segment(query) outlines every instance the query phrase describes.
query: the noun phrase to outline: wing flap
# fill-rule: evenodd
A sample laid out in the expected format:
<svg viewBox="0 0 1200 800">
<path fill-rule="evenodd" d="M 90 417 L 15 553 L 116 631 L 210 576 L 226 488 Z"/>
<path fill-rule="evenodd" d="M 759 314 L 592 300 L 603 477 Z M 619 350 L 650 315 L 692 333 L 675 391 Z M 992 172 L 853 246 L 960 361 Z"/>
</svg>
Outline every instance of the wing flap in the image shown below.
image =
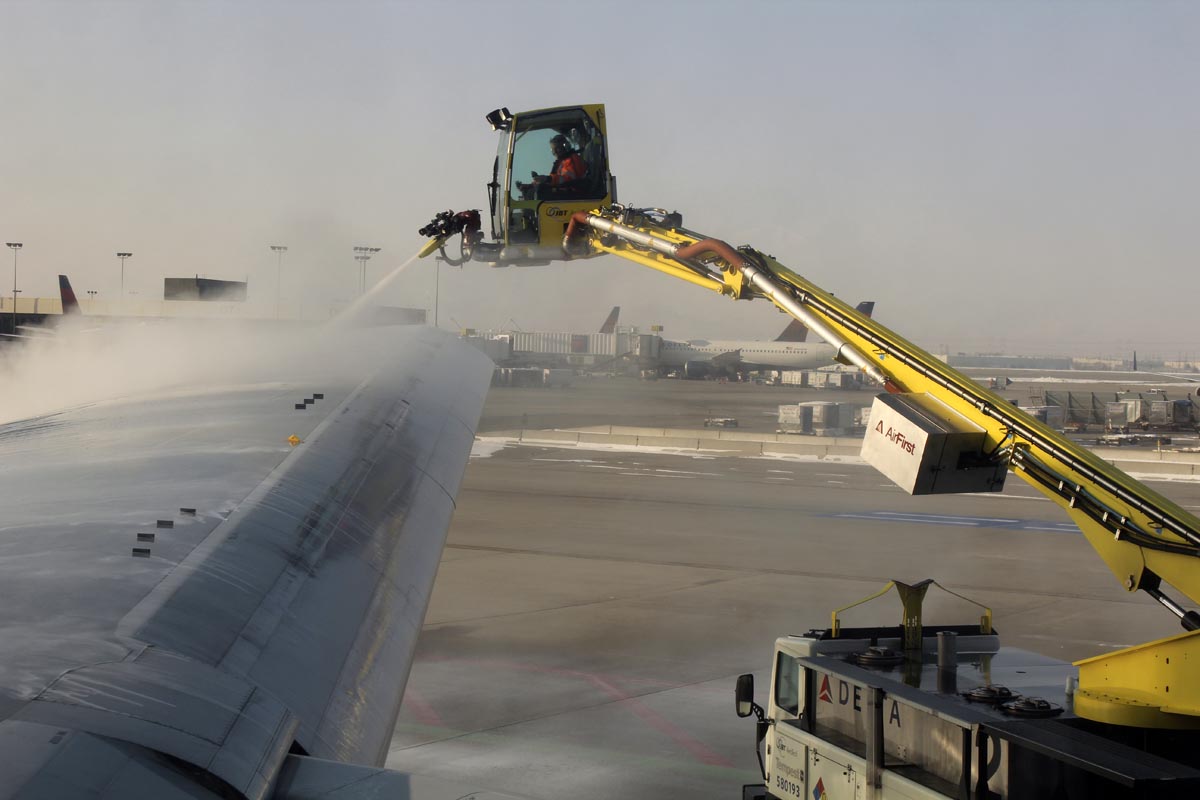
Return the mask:
<svg viewBox="0 0 1200 800">
<path fill-rule="evenodd" d="M 292 744 L 299 721 L 282 703 L 249 682 L 212 667 L 176 655 L 147 648 L 131 661 L 89 666 L 65 674 L 13 716 L 13 720 L 76 729 L 138 745 L 179 758 L 221 779 L 249 798 L 263 798 Z"/>
</svg>

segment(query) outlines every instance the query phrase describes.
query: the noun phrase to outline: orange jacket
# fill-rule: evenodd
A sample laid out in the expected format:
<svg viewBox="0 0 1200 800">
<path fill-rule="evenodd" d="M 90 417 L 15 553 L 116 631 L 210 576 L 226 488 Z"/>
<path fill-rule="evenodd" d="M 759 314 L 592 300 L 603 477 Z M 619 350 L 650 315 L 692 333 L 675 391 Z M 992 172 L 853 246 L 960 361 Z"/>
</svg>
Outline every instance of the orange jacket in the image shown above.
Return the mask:
<svg viewBox="0 0 1200 800">
<path fill-rule="evenodd" d="M 574 152 L 556 161 L 549 177 L 550 186 L 560 187 L 575 181 L 582 180 L 586 174 L 586 166 L 579 154 Z"/>
</svg>

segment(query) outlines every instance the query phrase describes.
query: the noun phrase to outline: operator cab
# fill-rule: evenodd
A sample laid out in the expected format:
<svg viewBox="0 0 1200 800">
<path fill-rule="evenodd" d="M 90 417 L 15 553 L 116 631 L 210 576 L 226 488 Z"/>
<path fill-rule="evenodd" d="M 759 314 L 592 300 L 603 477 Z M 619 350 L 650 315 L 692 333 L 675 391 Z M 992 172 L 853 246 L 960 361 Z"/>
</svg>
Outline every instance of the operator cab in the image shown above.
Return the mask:
<svg viewBox="0 0 1200 800">
<path fill-rule="evenodd" d="M 609 172 L 604 105 L 596 104 L 549 109 L 513 114 L 502 108 L 487 115 L 487 120 L 500 135 L 489 191 L 493 243 L 481 243 L 474 257 L 500 266 L 512 264 L 531 265 L 562 259 L 562 241 L 572 213 L 603 207 L 615 201 L 615 181 Z M 557 170 L 560 160 L 572 162 Z"/>
<path fill-rule="evenodd" d="M 609 169 L 605 112 L 602 103 L 512 113 L 504 107 L 485 115 L 489 124 L 500 136 L 488 191 L 493 242 L 484 241 L 480 211 L 442 212 L 418 232 L 431 239 L 420 252 L 419 258 L 439 251 L 441 259 L 456 265 L 472 259 L 496 266 L 540 266 L 565 258 L 563 243 L 573 213 L 603 208 L 616 203 L 616 182 Z M 445 248 L 446 242 L 458 233 L 462 235 L 459 258 L 450 257 Z"/>
</svg>

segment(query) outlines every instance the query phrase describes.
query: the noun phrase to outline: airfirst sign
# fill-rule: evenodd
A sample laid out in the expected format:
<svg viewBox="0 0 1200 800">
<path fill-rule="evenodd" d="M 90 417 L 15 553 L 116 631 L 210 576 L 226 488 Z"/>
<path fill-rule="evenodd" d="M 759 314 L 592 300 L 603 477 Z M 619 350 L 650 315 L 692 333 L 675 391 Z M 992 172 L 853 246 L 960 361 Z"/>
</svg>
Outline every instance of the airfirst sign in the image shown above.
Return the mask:
<svg viewBox="0 0 1200 800">
<path fill-rule="evenodd" d="M 985 434 L 983 429 L 929 394 L 880 394 L 874 400 L 861 452 L 862 458 L 910 494 L 926 494 L 1001 491 L 1007 472 L 1007 463 L 990 460 L 984 452 Z"/>
</svg>

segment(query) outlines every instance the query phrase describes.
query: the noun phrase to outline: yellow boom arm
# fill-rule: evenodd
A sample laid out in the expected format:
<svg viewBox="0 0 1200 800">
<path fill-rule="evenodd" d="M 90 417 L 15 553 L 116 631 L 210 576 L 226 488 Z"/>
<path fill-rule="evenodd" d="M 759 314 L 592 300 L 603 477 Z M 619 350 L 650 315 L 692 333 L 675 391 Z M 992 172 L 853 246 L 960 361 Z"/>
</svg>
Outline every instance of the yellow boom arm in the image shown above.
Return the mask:
<svg viewBox="0 0 1200 800">
<path fill-rule="evenodd" d="M 1127 591 L 1144 590 L 1178 616 L 1188 634 L 1080 663 L 1080 686 L 1075 711 L 1102 721 L 1162 727 L 1200 726 L 1200 683 L 1180 671 L 1178 681 L 1170 681 L 1172 670 L 1200 660 L 1200 616 L 1171 600 L 1161 589 L 1164 583 L 1174 586 L 1194 602 L 1200 601 L 1200 520 L 910 342 L 826 292 L 769 256 L 746 246 L 735 249 L 724 242 L 682 228 L 678 219 L 659 211 L 614 206 L 574 215 L 564 237 L 564 249 L 572 256 L 613 254 L 735 299 L 767 299 L 783 311 L 799 319 L 837 349 L 837 360 L 858 367 L 893 392 L 930 394 L 985 430 L 987 451 L 1006 461 L 1010 469 L 1064 509 Z M 1176 667 L 1164 666 L 1157 645 L 1174 648 Z M 1162 687 L 1174 683 L 1175 692 Z"/>
</svg>

